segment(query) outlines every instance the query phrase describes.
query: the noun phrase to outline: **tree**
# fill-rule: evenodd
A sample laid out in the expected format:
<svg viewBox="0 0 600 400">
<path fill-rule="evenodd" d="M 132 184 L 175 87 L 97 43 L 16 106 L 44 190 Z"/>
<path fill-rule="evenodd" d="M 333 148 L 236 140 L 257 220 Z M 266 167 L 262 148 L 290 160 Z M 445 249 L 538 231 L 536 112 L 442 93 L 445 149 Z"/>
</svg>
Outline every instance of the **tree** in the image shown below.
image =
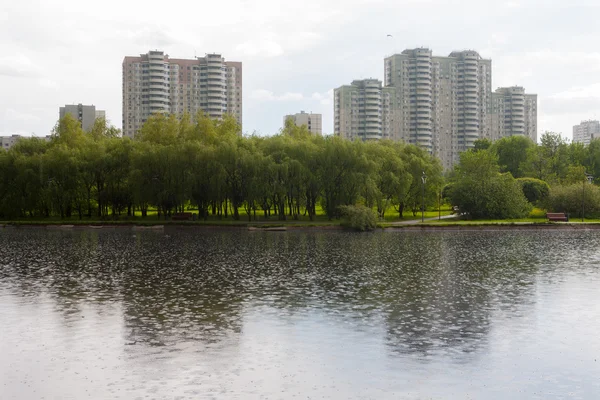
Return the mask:
<svg viewBox="0 0 600 400">
<path fill-rule="evenodd" d="M 492 146 L 492 142 L 489 139 L 485 138 L 481 138 L 483 139 L 477 139 L 474 143 L 474 147 L 470 150 L 473 151 L 487 150 Z"/>
<path fill-rule="evenodd" d="M 548 210 L 554 212 L 563 212 L 568 214 L 572 217 L 582 217 L 582 203 L 584 203 L 586 217 L 597 216 L 600 212 L 600 188 L 595 185 L 581 182 L 579 183 L 565 186 L 561 185 L 556 185 L 551 187 L 549 196 L 545 202 L 545 205 Z"/>
<path fill-rule="evenodd" d="M 527 215 L 531 208 L 520 186 L 510 173 L 500 174 L 496 155 L 488 151 L 461 153 L 460 162 L 456 167 L 455 179 L 450 195 L 452 204 L 457 205 L 461 211 L 467 213 L 471 218 L 478 219 L 489 218 L 494 219 L 521 218 Z"/>
<path fill-rule="evenodd" d="M 502 138 L 494 143 L 489 149 L 498 156 L 498 162 L 500 166 L 500 172 L 510 172 L 516 179 L 523 176 L 522 166 L 527 160 L 528 150 L 536 146 L 536 144 L 529 138 L 525 136 L 510 136 Z"/>
<path fill-rule="evenodd" d="M 532 178 L 518 178 L 517 181 L 521 186 L 523 193 L 527 199 L 531 204 L 536 204 L 543 203 L 547 198 L 549 194 L 550 189 L 549 185 L 545 182 L 538 179 Z"/>
</svg>

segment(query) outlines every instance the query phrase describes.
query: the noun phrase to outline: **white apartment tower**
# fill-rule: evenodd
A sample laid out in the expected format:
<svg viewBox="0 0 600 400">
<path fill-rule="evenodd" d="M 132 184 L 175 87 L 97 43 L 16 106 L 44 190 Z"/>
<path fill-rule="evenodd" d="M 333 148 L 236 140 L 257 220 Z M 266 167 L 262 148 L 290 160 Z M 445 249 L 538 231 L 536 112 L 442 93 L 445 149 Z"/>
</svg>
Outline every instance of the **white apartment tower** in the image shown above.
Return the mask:
<svg viewBox="0 0 600 400">
<path fill-rule="evenodd" d="M 133 137 L 147 119 L 154 113 L 176 114 L 180 116 L 186 113 L 193 117 L 200 109 L 212 118 L 219 119 L 228 114 L 233 115 L 241 126 L 242 120 L 242 62 L 227 62 L 220 54 L 211 54 L 193 59 L 171 59 L 161 51 L 150 51 L 146 54 L 142 54 L 138 57 L 125 57 L 123 63 L 123 136 Z"/>
<path fill-rule="evenodd" d="M 583 121 L 578 125 L 573 126 L 573 143 L 582 143 L 585 145 L 589 145 L 591 141 L 596 138 L 600 137 L 600 122 L 596 120 L 586 120 L 588 121 Z"/>
<path fill-rule="evenodd" d="M 67 105 L 59 108 L 59 118 L 62 119 L 68 114 L 80 122 L 81 126 L 84 131 L 88 131 L 92 128 L 94 124 L 96 119 L 101 118 L 105 118 L 105 111 L 101 110 L 96 110 L 96 107 L 93 105 L 88 105 L 76 104 L 74 105 Z"/>
<path fill-rule="evenodd" d="M 398 106 L 398 124 L 401 137 L 405 142 L 418 145 L 431 152 L 433 148 L 433 136 L 432 105 L 434 81 L 433 76 L 432 51 L 425 48 L 405 50 L 400 54 L 396 54 L 385 59 L 385 87 L 394 87 Z"/>
<path fill-rule="evenodd" d="M 322 135 L 322 114 L 307 113 L 303 111 L 299 113 L 284 116 L 284 127 L 287 120 L 291 119 L 296 126 L 306 126 L 309 132 L 313 134 Z"/>
<path fill-rule="evenodd" d="M 497 140 L 503 137 L 519 135 L 527 136 L 537 143 L 537 94 L 526 94 L 524 87 L 515 86 L 499 88 L 492 94 L 492 112 L 491 117 L 492 135 L 491 140 Z"/>
<path fill-rule="evenodd" d="M 525 93 L 523 87 L 500 88 L 492 94 L 492 73 L 491 60 L 482 58 L 475 50 L 453 51 L 446 57 L 433 55 L 429 48 L 407 49 L 384 59 L 384 86 L 380 88 L 379 81 L 372 79 L 353 82 L 334 91 L 335 134 L 352 139 L 358 137 L 365 139 L 389 138 L 420 146 L 439 158 L 444 168 L 448 169 L 458 162 L 461 153 L 473 147 L 476 140 L 484 138 L 492 140 L 511 135 L 525 135 L 537 141 L 537 95 Z M 381 104 L 378 114 L 376 104 Z"/>
<path fill-rule="evenodd" d="M 385 87 L 395 87 L 399 112 L 400 137 L 408 143 L 415 144 L 427 150 L 441 159 L 444 167 L 451 167 L 458 159 L 460 152 L 472 147 L 477 139 L 490 136 L 488 116 L 491 111 L 491 60 L 484 59 L 475 51 L 452 52 L 448 57 L 433 56 L 431 50 L 426 48 L 406 49 L 402 53 L 393 55 L 384 59 L 385 75 Z"/>
<path fill-rule="evenodd" d="M 375 79 L 354 80 L 350 85 L 342 86 L 334 90 L 334 134 L 352 140 L 359 139 L 363 140 L 398 139 L 395 117 L 396 111 L 395 88 L 382 88 L 382 81 Z"/>
</svg>

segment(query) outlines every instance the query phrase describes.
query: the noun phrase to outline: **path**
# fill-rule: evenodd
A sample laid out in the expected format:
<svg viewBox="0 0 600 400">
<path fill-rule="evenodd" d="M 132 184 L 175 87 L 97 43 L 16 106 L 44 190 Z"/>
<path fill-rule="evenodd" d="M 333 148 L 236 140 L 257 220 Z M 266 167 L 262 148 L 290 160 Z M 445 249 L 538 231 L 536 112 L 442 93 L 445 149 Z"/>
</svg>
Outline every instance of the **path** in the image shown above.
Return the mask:
<svg viewBox="0 0 600 400">
<path fill-rule="evenodd" d="M 417 220 L 412 220 L 393 222 L 388 225 L 406 225 L 419 224 L 421 223 L 421 219 L 415 219 Z M 443 220 L 456 218 L 457 216 L 456 214 L 453 214 L 449 215 L 441 216 L 442 221 Z M 437 220 L 440 218 L 438 217 L 432 217 L 430 218 L 425 218 L 424 221 L 432 221 Z"/>
</svg>

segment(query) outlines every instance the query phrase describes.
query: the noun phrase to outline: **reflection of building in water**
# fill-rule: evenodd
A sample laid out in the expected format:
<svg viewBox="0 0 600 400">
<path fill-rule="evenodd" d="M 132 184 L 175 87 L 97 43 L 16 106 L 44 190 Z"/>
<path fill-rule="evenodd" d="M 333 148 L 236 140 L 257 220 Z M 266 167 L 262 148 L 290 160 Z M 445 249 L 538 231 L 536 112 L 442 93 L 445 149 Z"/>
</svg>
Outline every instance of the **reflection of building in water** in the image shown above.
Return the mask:
<svg viewBox="0 0 600 400">
<path fill-rule="evenodd" d="M 409 260 L 398 277 L 397 286 L 392 298 L 386 299 L 391 309 L 386 315 L 387 333 L 387 342 L 392 352 L 426 354 L 430 352 L 453 348 L 462 352 L 471 352 L 484 344 L 489 331 L 490 315 L 486 305 L 489 301 L 489 293 L 477 285 L 471 285 L 462 264 L 457 259 L 457 248 L 453 245 L 451 236 L 436 235 L 413 237 L 411 243 L 407 243 L 402 247 L 410 250 L 406 256 Z"/>
<path fill-rule="evenodd" d="M 393 306 L 386 318 L 388 329 L 388 343 L 392 351 L 426 353 L 433 350 L 449 349 L 458 350 L 462 353 L 473 351 L 486 344 L 493 315 L 515 307 L 530 304 L 524 297 L 531 297 L 535 289 L 533 285 L 523 283 L 530 281 L 536 274 L 537 257 L 531 250 L 531 240 L 524 240 L 522 235 L 508 235 L 498 238 L 497 232 L 490 232 L 491 238 L 487 237 L 485 232 L 472 233 L 473 238 L 464 238 L 470 233 L 464 233 L 460 236 L 451 235 L 415 236 L 413 241 L 405 243 L 402 248 L 410 250 L 405 256 L 409 261 L 399 275 L 394 297 L 385 301 Z"/>
</svg>

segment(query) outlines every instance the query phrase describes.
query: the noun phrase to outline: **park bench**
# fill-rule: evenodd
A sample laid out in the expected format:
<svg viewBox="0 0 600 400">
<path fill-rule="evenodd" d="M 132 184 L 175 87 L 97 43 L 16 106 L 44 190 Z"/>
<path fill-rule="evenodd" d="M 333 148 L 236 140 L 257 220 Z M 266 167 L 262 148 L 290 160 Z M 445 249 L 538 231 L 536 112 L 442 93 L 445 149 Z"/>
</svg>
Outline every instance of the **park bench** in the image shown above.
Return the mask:
<svg viewBox="0 0 600 400">
<path fill-rule="evenodd" d="M 174 220 L 190 220 L 193 218 L 193 214 L 189 212 L 185 212 L 183 213 L 176 213 L 172 214 L 171 219 Z"/>
<path fill-rule="evenodd" d="M 550 221 L 559 221 L 568 222 L 568 216 L 564 213 L 547 213 L 546 216 L 549 222 Z"/>
</svg>

